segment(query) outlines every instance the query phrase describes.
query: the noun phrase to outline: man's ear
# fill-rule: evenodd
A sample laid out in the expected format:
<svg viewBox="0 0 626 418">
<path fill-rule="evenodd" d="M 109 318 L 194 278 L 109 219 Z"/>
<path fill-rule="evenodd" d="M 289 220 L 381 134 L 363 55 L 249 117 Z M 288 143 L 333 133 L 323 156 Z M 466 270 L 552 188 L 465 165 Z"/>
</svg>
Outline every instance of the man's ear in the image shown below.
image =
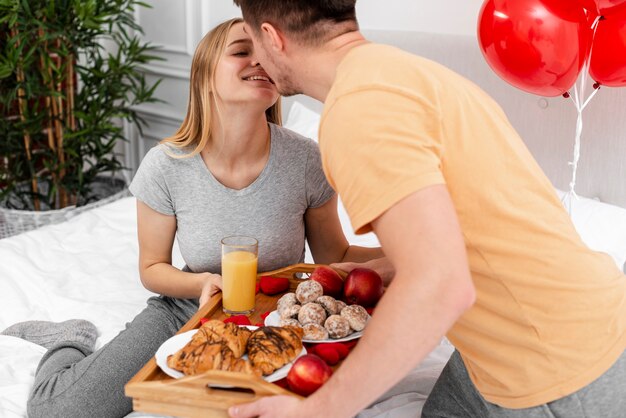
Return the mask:
<svg viewBox="0 0 626 418">
<path fill-rule="evenodd" d="M 267 22 L 263 22 L 260 27 L 261 31 L 261 36 L 266 37 L 269 45 L 274 52 L 282 53 L 285 49 L 285 37 L 283 33 L 278 29 L 271 24 Z"/>
</svg>

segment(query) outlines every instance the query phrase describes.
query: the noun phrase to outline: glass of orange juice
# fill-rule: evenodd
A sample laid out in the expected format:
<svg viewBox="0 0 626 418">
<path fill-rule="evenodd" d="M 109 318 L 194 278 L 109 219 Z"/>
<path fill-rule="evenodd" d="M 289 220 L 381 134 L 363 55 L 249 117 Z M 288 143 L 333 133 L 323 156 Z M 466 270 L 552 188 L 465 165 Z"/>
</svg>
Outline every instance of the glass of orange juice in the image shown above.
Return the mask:
<svg viewBox="0 0 626 418">
<path fill-rule="evenodd" d="M 232 236 L 221 239 L 222 249 L 222 295 L 223 311 L 229 315 L 249 315 L 254 311 L 255 303 L 255 293 L 257 272 L 258 250 L 258 242 L 255 238 L 244 236 Z"/>
</svg>

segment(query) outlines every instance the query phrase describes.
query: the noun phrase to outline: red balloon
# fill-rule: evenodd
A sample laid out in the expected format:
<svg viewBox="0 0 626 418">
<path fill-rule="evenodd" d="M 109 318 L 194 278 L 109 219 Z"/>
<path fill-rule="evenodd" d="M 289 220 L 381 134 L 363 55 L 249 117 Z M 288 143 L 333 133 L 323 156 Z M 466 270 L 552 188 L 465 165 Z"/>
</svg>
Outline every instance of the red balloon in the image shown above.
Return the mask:
<svg viewBox="0 0 626 418">
<path fill-rule="evenodd" d="M 619 12 L 626 9 L 626 0 L 571 0 L 577 3 L 587 10 L 590 14 L 590 17 L 594 18 L 599 15 L 606 16 Z"/>
<path fill-rule="evenodd" d="M 599 14 L 606 17 L 615 13 L 617 13 L 626 9 L 626 0 L 594 0 L 597 5 L 598 10 Z"/>
<path fill-rule="evenodd" d="M 593 79 L 603 85 L 614 87 L 626 86 L 626 9 L 618 13 L 610 15 L 604 18 L 599 21 L 593 42 L 589 66 L 589 73 Z"/>
<path fill-rule="evenodd" d="M 575 82 L 587 57 L 591 35 L 586 13 L 580 4 L 569 0 L 486 0 L 483 5 L 479 17 L 478 37 L 482 52 L 491 68 L 503 79 L 514 86 L 528 92 L 544 96 L 558 96 L 570 89 Z"/>
<path fill-rule="evenodd" d="M 592 14 L 594 17 L 598 15 L 599 14 L 598 5 L 596 1 L 597 0 L 573 0 L 573 1 L 578 3 L 582 7 Z"/>
</svg>

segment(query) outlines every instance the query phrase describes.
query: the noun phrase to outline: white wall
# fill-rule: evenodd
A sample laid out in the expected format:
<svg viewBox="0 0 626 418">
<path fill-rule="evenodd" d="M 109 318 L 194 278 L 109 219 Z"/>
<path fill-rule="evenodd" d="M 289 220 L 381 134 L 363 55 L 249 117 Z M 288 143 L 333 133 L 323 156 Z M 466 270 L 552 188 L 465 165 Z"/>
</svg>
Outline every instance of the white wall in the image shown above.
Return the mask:
<svg viewBox="0 0 626 418">
<path fill-rule="evenodd" d="M 444 33 L 464 35 L 474 35 L 476 31 L 477 18 L 483 0 L 441 0 L 437 1 L 415 0 L 357 0 L 357 17 L 363 30 L 389 30 L 416 31 L 434 33 Z"/>
</svg>

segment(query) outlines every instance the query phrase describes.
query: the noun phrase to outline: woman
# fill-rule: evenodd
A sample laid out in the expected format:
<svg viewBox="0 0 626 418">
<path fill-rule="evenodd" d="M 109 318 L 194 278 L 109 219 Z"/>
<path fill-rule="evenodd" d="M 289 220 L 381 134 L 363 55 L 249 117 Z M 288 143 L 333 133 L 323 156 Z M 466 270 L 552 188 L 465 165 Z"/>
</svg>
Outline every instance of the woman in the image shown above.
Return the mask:
<svg viewBox="0 0 626 418">
<path fill-rule="evenodd" d="M 124 416 L 132 410 L 131 399 L 124 396 L 124 385 L 154 354 L 160 345 L 177 332 L 220 285 L 220 239 L 230 235 L 249 235 L 259 239 L 259 271 L 266 271 L 303 261 L 305 235 L 316 263 L 329 263 L 339 261 L 359 262 L 382 256 L 381 250 L 350 247 L 343 235 L 337 214 L 337 198 L 322 174 L 319 152 L 314 142 L 280 127 L 278 94 L 273 83 L 255 59 L 250 38 L 244 33 L 242 19 L 232 19 L 218 26 L 203 38 L 197 49 L 192 64 L 188 113 L 178 132 L 150 151 L 144 159 L 130 187 L 137 200 L 140 277 L 145 287 L 162 296 L 150 298 L 145 309 L 116 337 L 95 353 L 96 327 L 87 321 L 73 320 L 62 323 L 36 322 L 17 324 L 4 332 L 42 344 L 49 349 L 39 365 L 28 405 L 29 417 Z M 187 266 L 181 271 L 171 265 L 171 254 L 175 235 Z"/>
</svg>

